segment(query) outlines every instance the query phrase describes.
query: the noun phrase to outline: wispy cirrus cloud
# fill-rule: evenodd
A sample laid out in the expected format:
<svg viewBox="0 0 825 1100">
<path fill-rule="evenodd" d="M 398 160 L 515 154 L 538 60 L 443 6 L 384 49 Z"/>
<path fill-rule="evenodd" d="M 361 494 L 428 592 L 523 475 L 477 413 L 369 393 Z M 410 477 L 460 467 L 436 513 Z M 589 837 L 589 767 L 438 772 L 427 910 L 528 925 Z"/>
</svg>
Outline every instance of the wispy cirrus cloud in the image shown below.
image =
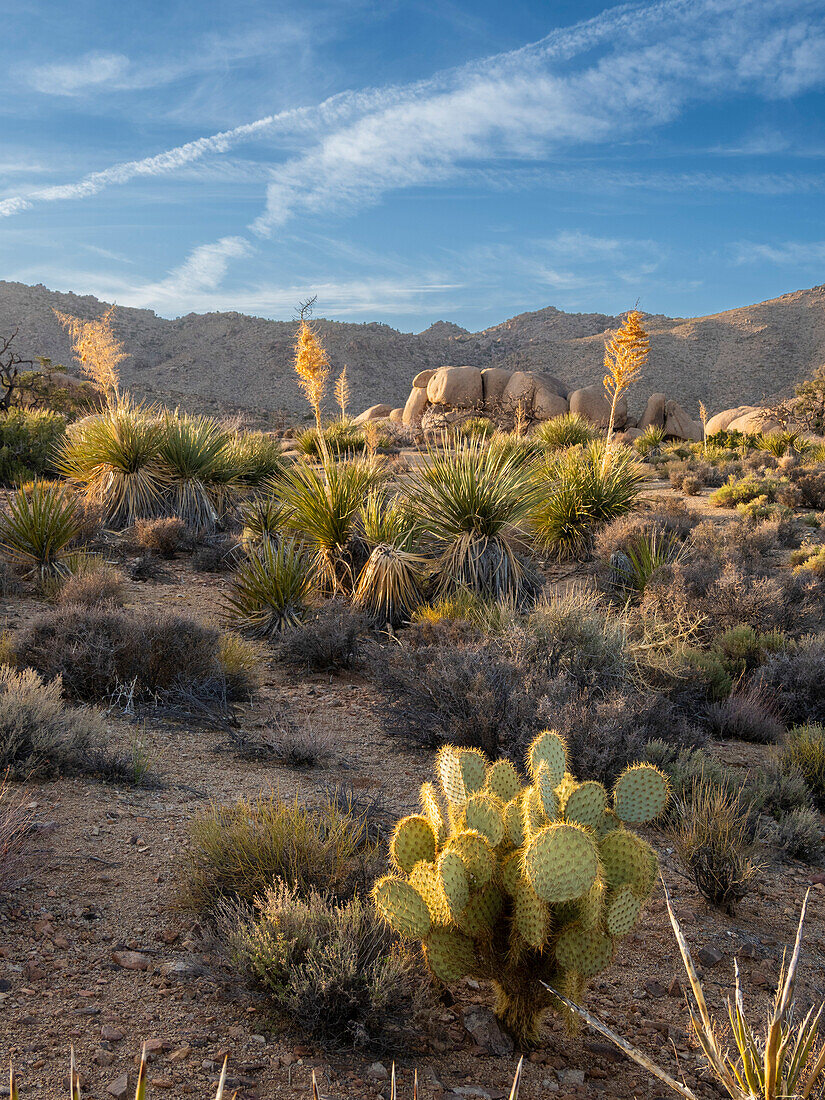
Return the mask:
<svg viewBox="0 0 825 1100">
<path fill-rule="evenodd" d="M 735 243 L 732 250 L 736 264 L 748 264 L 756 262 L 767 262 L 778 265 L 791 265 L 799 267 L 820 268 L 825 261 L 825 241 L 787 241 L 777 244 L 743 241 Z"/>
<path fill-rule="evenodd" d="M 120 86 L 132 67 L 128 57 L 119 53 L 90 52 L 75 60 L 47 64 L 34 67 L 27 76 L 31 87 L 41 93 L 62 96 L 77 96 L 102 85 L 111 86 Z"/>
</svg>

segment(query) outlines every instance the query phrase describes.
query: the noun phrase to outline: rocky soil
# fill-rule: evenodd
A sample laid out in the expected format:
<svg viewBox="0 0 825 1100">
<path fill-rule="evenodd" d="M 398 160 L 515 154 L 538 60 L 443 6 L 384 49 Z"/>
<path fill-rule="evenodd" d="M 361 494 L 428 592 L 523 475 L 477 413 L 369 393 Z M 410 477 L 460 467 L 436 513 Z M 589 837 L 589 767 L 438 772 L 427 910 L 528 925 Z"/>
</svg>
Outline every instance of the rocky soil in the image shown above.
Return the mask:
<svg viewBox="0 0 825 1100">
<path fill-rule="evenodd" d="M 315 805 L 337 784 L 364 798 L 379 794 L 390 818 L 413 808 L 419 784 L 431 774 L 431 753 L 381 732 L 377 697 L 364 675 L 295 676 L 272 664 L 259 698 L 239 712 L 239 728 L 254 737 L 266 732 L 281 707 L 313 724 L 331 754 L 318 768 L 302 770 L 244 759 L 230 746 L 227 731 L 150 713 L 138 718 L 114 712 L 109 719 L 112 745 L 129 752 L 139 737 L 162 784 L 158 789 L 125 789 L 80 779 L 18 786 L 38 822 L 27 879 L 0 901 L 0 1069 L 12 1057 L 22 1080 L 21 1097 L 61 1095 L 73 1044 L 88 1098 L 130 1097 L 141 1040 L 148 1040 L 152 1095 L 211 1097 L 225 1054 L 240 1100 L 306 1097 L 313 1067 L 325 1098 L 385 1096 L 389 1066 L 396 1060 L 403 1097 L 411 1096 L 413 1067 L 419 1068 L 422 1098 L 505 1098 L 517 1059 L 489 1026 L 490 989 L 469 980 L 445 992 L 432 1016 L 399 1033 L 389 1049 L 376 1052 L 327 1052 L 269 1019 L 261 1002 L 236 982 L 212 939 L 175 906 L 189 821 L 208 800 L 224 801 L 273 789 Z M 723 997 L 732 989 L 734 957 L 739 959 L 746 996 L 758 1020 L 779 974 L 784 946 L 792 942 L 804 889 L 814 883 L 799 990 L 801 1004 L 825 997 L 825 875 L 803 864 L 768 864 L 756 890 L 730 919 L 711 909 L 683 877 L 662 835 L 651 831 L 677 911 L 702 968 L 711 1005 L 721 1017 Z M 659 888 L 636 934 L 629 936 L 616 963 L 595 984 L 588 1003 L 593 1011 L 707 1098 L 719 1097 L 688 1030 L 678 955 Z M 522 1100 L 657 1100 L 664 1089 L 587 1029 L 568 1037 L 558 1020 L 550 1020 L 542 1044 L 526 1062 Z M 218 616 L 225 580 L 194 572 L 183 558 L 160 581 L 131 585 L 131 604 L 166 606 L 213 622 Z M 0 627 L 12 627 L 38 608 L 34 601 L 17 598 L 0 601 Z M 724 744 L 725 763 L 758 768 L 764 748 Z M 705 509 L 703 498 L 691 498 L 688 506 Z"/>
<path fill-rule="evenodd" d="M 631 415 L 640 416 L 647 394 L 660 391 L 680 402 L 695 420 L 700 399 L 711 412 L 738 405 L 758 405 L 791 392 L 792 386 L 825 360 L 825 286 L 787 294 L 773 300 L 701 318 L 683 319 L 650 315 L 645 322 L 651 337 L 651 355 L 642 380 L 630 395 Z M 361 324 L 318 321 L 335 370 L 347 364 L 354 412 L 379 402 L 397 407 L 404 404 L 413 376 L 422 370 L 447 365 L 500 366 L 512 370 L 533 370 L 558 376 L 570 389 L 601 381 L 604 333 L 617 327 L 621 319 L 601 314 L 568 314 L 550 307 L 515 317 L 476 334 L 442 321 L 417 334 L 399 332 L 376 322 Z M 123 364 L 124 382 L 137 394 L 180 402 L 184 406 L 214 411 L 217 403 L 245 410 L 305 412 L 305 405 L 289 366 L 295 325 L 234 313 L 192 314 L 168 321 L 147 310 L 118 308 L 114 328 L 132 357 Z M 105 306 L 93 297 L 53 292 L 47 288 L 0 281 L 0 333 L 19 328 L 19 349 L 28 356 L 45 355 L 68 365 L 72 361 L 68 339 L 52 315 L 53 308 L 86 317 L 99 316 Z"/>
</svg>

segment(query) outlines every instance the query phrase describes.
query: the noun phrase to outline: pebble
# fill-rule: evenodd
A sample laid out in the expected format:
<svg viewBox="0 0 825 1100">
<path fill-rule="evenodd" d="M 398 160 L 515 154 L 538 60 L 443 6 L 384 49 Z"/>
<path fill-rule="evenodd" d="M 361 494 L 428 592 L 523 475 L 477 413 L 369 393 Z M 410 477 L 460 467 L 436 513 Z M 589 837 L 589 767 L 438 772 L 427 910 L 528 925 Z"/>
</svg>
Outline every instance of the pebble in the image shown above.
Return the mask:
<svg viewBox="0 0 825 1100">
<path fill-rule="evenodd" d="M 151 963 L 149 957 L 139 952 L 130 950 L 123 951 L 112 951 L 112 960 L 119 966 L 124 969 L 138 971 L 146 971 Z"/>
<path fill-rule="evenodd" d="M 716 966 L 723 961 L 724 955 L 718 948 L 711 944 L 706 944 L 699 948 L 696 954 L 697 959 L 700 964 L 705 967 L 711 968 Z"/>
</svg>

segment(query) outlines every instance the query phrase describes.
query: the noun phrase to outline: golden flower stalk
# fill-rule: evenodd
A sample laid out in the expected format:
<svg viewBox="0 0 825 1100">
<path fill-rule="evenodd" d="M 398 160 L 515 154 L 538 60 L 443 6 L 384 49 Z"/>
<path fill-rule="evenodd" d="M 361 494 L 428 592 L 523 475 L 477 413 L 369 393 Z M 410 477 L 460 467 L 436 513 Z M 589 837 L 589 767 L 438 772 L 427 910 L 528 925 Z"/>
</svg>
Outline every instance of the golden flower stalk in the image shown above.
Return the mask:
<svg viewBox="0 0 825 1100">
<path fill-rule="evenodd" d="M 346 421 L 348 408 L 350 400 L 350 391 L 347 373 L 347 366 L 345 365 L 336 379 L 334 391 L 336 401 L 341 411 L 341 419 L 342 423 Z"/>
<path fill-rule="evenodd" d="M 81 367 L 81 371 L 105 398 L 110 408 L 117 405 L 120 398 L 120 363 L 128 357 L 112 330 L 112 317 L 116 306 L 112 305 L 99 320 L 85 320 L 54 310 L 55 316 L 70 335 L 75 356 Z"/>
<path fill-rule="evenodd" d="M 325 395 L 330 369 L 328 356 L 322 344 L 306 320 L 301 319 L 296 340 L 294 366 L 301 387 L 314 412 L 319 440 L 319 444 L 325 467 L 329 461 L 329 454 L 323 431 L 321 415 L 321 405 Z"/>
<path fill-rule="evenodd" d="M 622 395 L 639 375 L 648 358 L 650 348 L 648 335 L 641 323 L 643 313 L 634 309 L 629 312 L 624 322 L 617 331 L 605 344 L 604 366 L 607 372 L 603 380 L 606 393 L 611 402 L 611 407 L 605 449 L 604 461 L 607 462 L 614 429 L 617 403 Z"/>
</svg>

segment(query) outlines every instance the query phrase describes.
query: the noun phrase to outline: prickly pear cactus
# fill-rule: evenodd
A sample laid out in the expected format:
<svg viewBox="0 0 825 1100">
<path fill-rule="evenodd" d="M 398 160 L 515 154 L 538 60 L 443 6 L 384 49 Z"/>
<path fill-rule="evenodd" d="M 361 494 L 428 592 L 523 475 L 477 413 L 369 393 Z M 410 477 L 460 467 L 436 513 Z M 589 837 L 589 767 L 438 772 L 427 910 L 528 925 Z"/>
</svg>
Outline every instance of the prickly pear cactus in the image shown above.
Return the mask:
<svg viewBox="0 0 825 1100">
<path fill-rule="evenodd" d="M 581 1000 L 588 981 L 611 963 L 621 938 L 634 928 L 655 882 L 658 861 L 652 847 L 628 828 L 651 821 L 663 812 L 669 796 L 667 779 L 653 765 L 630 766 L 617 780 L 611 797 L 600 783 L 578 783 L 567 770 L 566 745 L 557 733 L 544 730 L 529 747 L 526 764 L 530 782 L 523 787 L 512 763 L 502 760 L 490 764 L 479 750 L 445 746 L 435 762 L 438 785 L 424 783 L 421 793 L 422 813 L 399 821 L 389 846 L 395 872 L 377 881 L 372 894 L 377 909 L 399 934 L 421 940 L 432 974 L 447 983 L 469 976 L 491 979 L 497 991 L 496 1012 L 506 1028 L 525 1046 L 536 1039 L 543 1014 L 553 1003 L 540 978 L 575 1000 Z"/>
</svg>

